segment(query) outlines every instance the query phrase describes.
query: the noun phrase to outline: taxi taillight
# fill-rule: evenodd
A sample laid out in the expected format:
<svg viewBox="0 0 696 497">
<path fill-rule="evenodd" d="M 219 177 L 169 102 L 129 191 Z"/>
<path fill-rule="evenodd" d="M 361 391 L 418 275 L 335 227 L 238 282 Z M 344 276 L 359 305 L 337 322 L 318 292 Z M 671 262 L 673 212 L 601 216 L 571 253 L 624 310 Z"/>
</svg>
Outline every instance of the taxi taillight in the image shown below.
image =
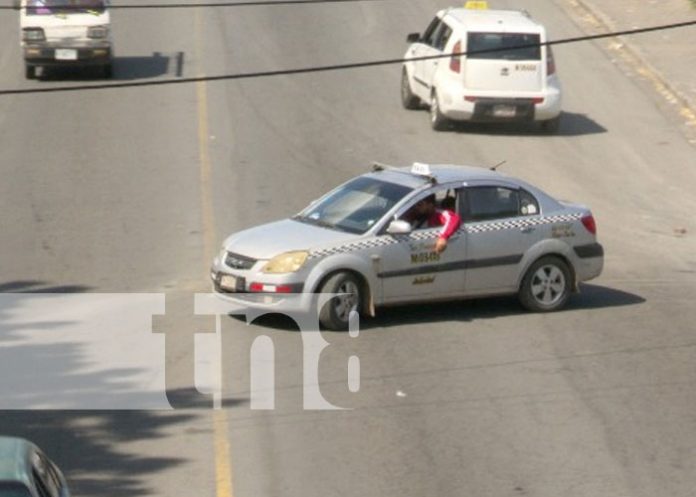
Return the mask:
<svg viewBox="0 0 696 497">
<path fill-rule="evenodd" d="M 453 48 L 453 54 L 450 60 L 450 70 L 456 73 L 461 73 L 461 56 L 457 54 L 461 53 L 461 41 L 457 41 Z"/>
<path fill-rule="evenodd" d="M 554 59 L 552 49 L 550 45 L 546 45 L 547 57 L 547 76 L 549 76 L 555 73 L 556 72 L 556 68 Z"/>
<path fill-rule="evenodd" d="M 582 215 L 581 221 L 583 225 L 591 234 L 596 235 L 597 228 L 596 227 L 596 223 L 594 218 L 592 214 L 588 214 L 583 216 Z"/>
</svg>

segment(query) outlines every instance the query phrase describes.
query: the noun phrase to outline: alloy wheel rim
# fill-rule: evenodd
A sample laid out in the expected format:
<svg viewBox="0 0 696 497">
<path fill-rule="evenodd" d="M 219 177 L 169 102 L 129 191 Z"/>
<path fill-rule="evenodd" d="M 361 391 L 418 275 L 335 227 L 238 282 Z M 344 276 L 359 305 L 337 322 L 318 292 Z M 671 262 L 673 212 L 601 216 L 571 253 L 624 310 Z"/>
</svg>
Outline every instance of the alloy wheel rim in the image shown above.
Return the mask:
<svg viewBox="0 0 696 497">
<path fill-rule="evenodd" d="M 563 297 L 566 287 L 566 279 L 564 274 L 556 265 L 544 265 L 537 269 L 532 278 L 531 285 L 531 292 L 535 300 L 541 304 L 547 306 L 555 304 Z"/>
</svg>

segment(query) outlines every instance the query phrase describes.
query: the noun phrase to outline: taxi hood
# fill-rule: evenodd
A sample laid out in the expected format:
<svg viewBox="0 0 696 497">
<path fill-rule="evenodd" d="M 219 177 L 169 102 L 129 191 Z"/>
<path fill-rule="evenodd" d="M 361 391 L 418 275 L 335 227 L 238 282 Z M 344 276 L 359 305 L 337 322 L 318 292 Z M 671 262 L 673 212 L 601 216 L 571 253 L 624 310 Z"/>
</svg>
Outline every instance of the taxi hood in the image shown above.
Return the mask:
<svg viewBox="0 0 696 497">
<path fill-rule="evenodd" d="M 341 243 L 355 239 L 358 235 L 341 231 L 317 226 L 290 219 L 285 219 L 244 230 L 229 236 L 223 243 L 225 249 L 231 252 L 256 259 L 268 259 L 285 252 L 296 250 L 305 250 L 317 247 Z"/>
</svg>

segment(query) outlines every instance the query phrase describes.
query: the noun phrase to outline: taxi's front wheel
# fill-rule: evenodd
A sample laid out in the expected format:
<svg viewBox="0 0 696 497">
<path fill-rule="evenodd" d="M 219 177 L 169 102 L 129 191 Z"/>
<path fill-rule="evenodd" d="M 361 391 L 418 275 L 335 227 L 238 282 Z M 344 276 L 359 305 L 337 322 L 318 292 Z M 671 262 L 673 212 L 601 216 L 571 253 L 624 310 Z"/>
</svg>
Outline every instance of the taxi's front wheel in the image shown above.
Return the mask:
<svg viewBox="0 0 696 497">
<path fill-rule="evenodd" d="M 326 329 L 338 331 L 343 331 L 348 329 L 351 312 L 358 312 L 360 300 L 360 284 L 356 277 L 349 273 L 345 272 L 340 272 L 333 275 L 326 280 L 321 287 L 320 293 L 332 295 L 326 301 L 320 310 L 319 317 L 320 324 Z"/>
</svg>

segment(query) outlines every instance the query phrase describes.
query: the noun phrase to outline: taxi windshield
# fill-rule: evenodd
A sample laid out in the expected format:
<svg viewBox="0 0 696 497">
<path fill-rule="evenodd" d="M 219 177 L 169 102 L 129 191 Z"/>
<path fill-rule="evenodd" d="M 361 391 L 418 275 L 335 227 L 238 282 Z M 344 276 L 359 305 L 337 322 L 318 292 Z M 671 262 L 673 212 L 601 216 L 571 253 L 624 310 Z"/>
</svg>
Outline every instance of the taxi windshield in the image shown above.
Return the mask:
<svg viewBox="0 0 696 497">
<path fill-rule="evenodd" d="M 95 14 L 100 14 L 105 12 L 105 4 L 104 0 L 28 0 L 27 5 L 27 15 L 45 15 L 68 14 L 82 14 L 86 13 Z"/>
<path fill-rule="evenodd" d="M 357 234 L 362 234 L 373 226 L 398 202 L 413 190 L 409 187 L 378 180 L 368 177 L 359 177 L 341 186 L 317 202 L 312 204 L 293 218 L 298 221 Z"/>
</svg>

